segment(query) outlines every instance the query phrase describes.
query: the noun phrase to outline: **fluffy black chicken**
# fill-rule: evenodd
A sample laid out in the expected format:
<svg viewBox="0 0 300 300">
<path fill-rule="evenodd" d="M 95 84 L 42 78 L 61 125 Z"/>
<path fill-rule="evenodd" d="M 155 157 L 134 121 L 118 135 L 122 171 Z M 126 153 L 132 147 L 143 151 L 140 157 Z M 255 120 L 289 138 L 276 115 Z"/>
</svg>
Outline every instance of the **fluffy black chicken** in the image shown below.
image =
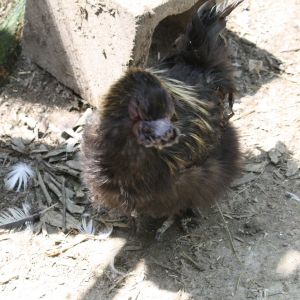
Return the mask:
<svg viewBox="0 0 300 300">
<path fill-rule="evenodd" d="M 226 25 L 225 18 L 241 1 L 236 1 L 229 5 L 216 5 L 214 1 L 207 1 L 201 6 L 184 33 L 175 42 L 175 52 L 164 59 L 155 70 L 131 69 L 111 87 L 99 110 L 95 112 L 85 129 L 82 147 L 83 157 L 83 178 L 92 195 L 93 202 L 101 206 L 120 209 L 128 215 L 134 212 L 155 217 L 171 217 L 190 208 L 199 208 L 211 204 L 222 195 L 238 172 L 240 155 L 237 134 L 229 122 L 233 97 L 235 90 L 232 73 L 232 68 L 223 39 L 220 35 Z"/>
</svg>

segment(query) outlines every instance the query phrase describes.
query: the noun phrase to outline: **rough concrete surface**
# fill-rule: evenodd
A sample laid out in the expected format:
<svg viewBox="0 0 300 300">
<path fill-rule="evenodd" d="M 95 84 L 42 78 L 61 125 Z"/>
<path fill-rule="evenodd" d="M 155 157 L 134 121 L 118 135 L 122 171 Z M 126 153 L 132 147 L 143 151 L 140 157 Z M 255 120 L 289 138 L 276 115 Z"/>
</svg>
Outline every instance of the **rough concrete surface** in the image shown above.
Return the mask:
<svg viewBox="0 0 300 300">
<path fill-rule="evenodd" d="M 114 81 L 119 78 L 129 65 L 144 66 L 147 62 L 153 34 L 161 21 L 172 15 L 178 15 L 193 9 L 204 1 L 194 0 L 145 0 L 141 1 L 121 0 L 110 1 L 82 0 L 42 0 L 38 1 L 28 0 L 26 10 L 23 47 L 25 55 L 54 76 L 60 81 L 92 104 L 96 106 L 103 95 Z M 183 20 L 176 22 L 180 24 Z"/>
</svg>

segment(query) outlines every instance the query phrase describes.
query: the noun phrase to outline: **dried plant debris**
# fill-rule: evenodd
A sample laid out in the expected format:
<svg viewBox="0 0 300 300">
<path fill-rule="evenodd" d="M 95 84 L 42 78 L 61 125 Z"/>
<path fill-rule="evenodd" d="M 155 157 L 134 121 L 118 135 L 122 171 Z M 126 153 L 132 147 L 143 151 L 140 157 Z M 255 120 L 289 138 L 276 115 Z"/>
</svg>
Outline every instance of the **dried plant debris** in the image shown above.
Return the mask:
<svg viewBox="0 0 300 300">
<path fill-rule="evenodd" d="M 70 213 L 74 214 L 82 214 L 84 210 L 83 206 L 76 205 L 71 199 L 73 199 L 75 195 L 76 195 L 74 191 L 67 187 L 63 186 L 63 189 L 62 186 L 62 182 L 64 181 L 64 177 L 56 176 L 55 178 L 48 173 L 46 171 L 43 178 L 43 182 L 46 184 L 50 191 L 51 191 L 56 195 L 58 199 L 66 208 Z"/>
<path fill-rule="evenodd" d="M 89 240 L 89 237 L 87 236 L 77 236 L 73 242 L 57 246 L 53 248 L 49 249 L 45 252 L 47 256 L 51 257 L 55 257 L 71 249 L 79 244 Z"/>
<path fill-rule="evenodd" d="M 31 150 L 32 155 L 33 154 L 38 153 L 36 154 L 41 153 L 47 153 L 49 151 L 47 147 L 43 144 L 39 146 L 38 147 L 38 148 Z"/>
<path fill-rule="evenodd" d="M 36 176 L 36 180 L 34 181 L 41 191 L 44 199 L 49 207 L 55 203 L 59 209 L 40 216 L 40 210 L 30 213 L 22 208 L 10 209 L 2 216 L 7 223 L 12 222 L 12 225 L 27 222 L 26 225 L 34 217 L 35 221 L 41 219 L 41 222 L 36 224 L 46 224 L 66 230 L 73 229 L 95 235 L 96 229 L 92 220 L 83 220 L 82 223 L 74 217 L 74 215 L 81 216 L 85 210 L 84 206 L 87 202 L 87 197 L 85 192 L 82 188 L 80 180 L 81 167 L 78 153 L 84 125 L 93 111 L 88 108 L 72 128 L 66 128 L 62 133 L 62 138 L 65 140 L 55 148 L 49 149 L 44 144 L 36 145 L 27 143 L 23 138 L 11 138 L 11 146 L 13 150 L 24 155 L 29 155 L 37 167 L 36 171 L 28 164 L 22 163 L 18 163 L 12 167 L 5 179 L 6 188 L 10 190 L 14 189 L 18 192 L 29 187 L 29 182 Z M 18 116 L 23 129 L 31 133 L 33 138 L 39 138 L 38 134 L 39 122 L 23 113 Z M 105 230 L 100 232 L 101 238 L 105 238 L 111 235 L 113 225 L 109 224 L 104 224 Z M 40 206 L 44 204 L 40 201 Z"/>
<path fill-rule="evenodd" d="M 46 214 L 41 217 L 41 221 L 55 227 L 63 228 L 64 227 L 63 216 L 61 212 L 52 210 L 53 211 L 50 211 Z M 78 220 L 68 213 L 66 213 L 66 229 L 68 230 L 75 229 L 79 230 L 81 224 Z"/>
<path fill-rule="evenodd" d="M 12 190 L 16 188 L 16 191 L 19 192 L 22 186 L 25 191 L 27 187 L 31 178 L 35 177 L 35 173 L 33 170 L 31 166 L 25 163 L 18 163 L 13 166 L 12 166 L 11 170 L 7 175 L 5 179 L 5 185 L 8 190 Z"/>
<path fill-rule="evenodd" d="M 55 156 L 62 155 L 66 155 L 68 151 L 66 147 L 60 147 L 62 148 L 57 148 L 53 150 L 50 151 L 44 155 L 43 156 L 44 160 L 45 159 Z"/>
</svg>

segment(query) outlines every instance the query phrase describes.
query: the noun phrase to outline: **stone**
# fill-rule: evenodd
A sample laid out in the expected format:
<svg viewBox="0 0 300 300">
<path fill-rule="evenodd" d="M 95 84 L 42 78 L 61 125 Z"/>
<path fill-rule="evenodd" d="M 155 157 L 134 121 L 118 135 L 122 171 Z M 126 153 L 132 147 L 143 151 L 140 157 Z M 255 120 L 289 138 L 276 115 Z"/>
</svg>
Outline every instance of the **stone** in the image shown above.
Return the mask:
<svg viewBox="0 0 300 300">
<path fill-rule="evenodd" d="M 171 48 L 174 41 L 183 30 L 192 15 L 204 0 L 143 0 L 139 1 L 125 0 L 38 0 L 28 0 L 26 4 L 25 23 L 23 37 L 23 53 L 34 62 L 57 78 L 61 82 L 94 106 L 98 106 L 102 97 L 108 90 L 112 83 L 116 81 L 129 66 L 147 66 L 162 54 L 165 46 Z M 149 54 L 152 50 L 155 59 L 149 59 Z"/>
</svg>

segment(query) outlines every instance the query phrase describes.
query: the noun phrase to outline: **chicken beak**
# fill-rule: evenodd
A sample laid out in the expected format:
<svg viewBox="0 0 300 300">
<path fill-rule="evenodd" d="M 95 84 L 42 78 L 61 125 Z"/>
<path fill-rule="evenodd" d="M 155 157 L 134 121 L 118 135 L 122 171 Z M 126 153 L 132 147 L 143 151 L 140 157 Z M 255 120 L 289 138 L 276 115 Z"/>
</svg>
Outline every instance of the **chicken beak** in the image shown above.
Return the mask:
<svg viewBox="0 0 300 300">
<path fill-rule="evenodd" d="M 139 124 L 139 128 L 138 139 L 139 143 L 147 147 L 155 147 L 161 149 L 167 146 L 170 146 L 178 142 L 178 138 L 180 133 L 178 129 L 174 127 L 169 118 L 162 118 L 164 119 L 159 119 L 151 121 L 143 121 Z"/>
</svg>

